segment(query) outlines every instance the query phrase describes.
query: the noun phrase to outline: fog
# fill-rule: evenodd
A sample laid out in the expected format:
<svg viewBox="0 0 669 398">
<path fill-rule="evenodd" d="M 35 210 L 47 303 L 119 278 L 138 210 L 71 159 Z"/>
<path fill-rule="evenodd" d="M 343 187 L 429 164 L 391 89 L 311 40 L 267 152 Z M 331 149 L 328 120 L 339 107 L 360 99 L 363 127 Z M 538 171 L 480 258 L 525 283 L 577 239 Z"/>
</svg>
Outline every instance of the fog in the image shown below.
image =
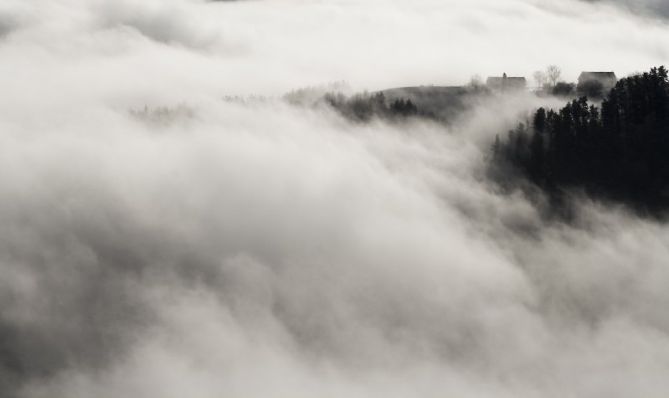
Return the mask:
<svg viewBox="0 0 669 398">
<path fill-rule="evenodd" d="M 503 192 L 485 176 L 485 161 L 492 138 L 513 126 L 538 105 L 560 106 L 560 101 L 526 94 L 483 100 L 449 126 L 427 121 L 351 123 L 327 108 L 290 106 L 279 98 L 287 90 L 345 79 L 354 91 L 420 84 L 462 84 L 475 74 L 530 75 L 550 62 L 559 64 L 570 81 L 583 69 L 615 70 L 619 77 L 667 61 L 669 31 L 664 24 L 610 5 L 566 1 L 550 4 L 532 0 L 242 1 L 235 2 L 55 0 L 48 2 L 8 0 L 0 4 L 0 254 L 0 395 L 10 397 L 429 397 L 664 396 L 669 387 L 669 288 L 669 230 L 665 224 L 636 216 L 622 207 L 577 198 L 573 223 L 542 217 L 541 198 L 531 201 L 519 192 Z M 246 101 L 223 101 L 229 95 L 265 97 Z"/>
<path fill-rule="evenodd" d="M 623 7 L 630 11 L 643 14 L 652 17 L 669 17 L 669 3 L 663 0 L 603 0 Z M 603 1 L 601 0 L 593 0 L 596 1 Z"/>
</svg>

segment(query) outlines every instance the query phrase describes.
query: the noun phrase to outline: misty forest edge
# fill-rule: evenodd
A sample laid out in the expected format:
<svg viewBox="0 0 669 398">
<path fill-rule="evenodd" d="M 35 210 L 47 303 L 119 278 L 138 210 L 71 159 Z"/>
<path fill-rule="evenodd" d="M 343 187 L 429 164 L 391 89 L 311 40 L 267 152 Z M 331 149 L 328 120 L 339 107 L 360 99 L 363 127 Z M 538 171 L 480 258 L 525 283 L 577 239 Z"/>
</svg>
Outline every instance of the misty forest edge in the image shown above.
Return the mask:
<svg viewBox="0 0 669 398">
<path fill-rule="evenodd" d="M 618 80 L 613 72 L 582 72 L 576 84 L 560 80 L 560 68 L 550 65 L 545 72 L 535 72 L 534 79 L 539 86 L 531 91 L 538 97 L 553 97 L 567 101 L 562 109 L 538 108 L 511 130 L 495 134 L 486 157 L 486 177 L 503 191 L 512 192 L 521 189 L 529 199 L 536 199 L 549 206 L 540 206 L 551 216 L 572 218 L 571 197 L 584 194 L 594 200 L 621 204 L 641 215 L 665 219 L 669 213 L 669 76 L 665 66 L 653 67 L 647 72 L 634 74 Z M 475 76 L 467 86 L 425 86 L 396 88 L 347 96 L 341 93 L 347 84 L 340 82 L 333 83 L 325 90 L 310 87 L 293 91 L 283 97 L 290 105 L 326 107 L 353 123 L 366 123 L 376 120 L 399 122 L 420 119 L 449 126 L 481 99 L 492 94 L 513 94 L 526 91 L 527 83 L 525 77 L 510 77 L 505 74 L 500 77 L 490 77 L 484 82 Z M 162 125 L 183 116 L 193 117 L 193 110 L 185 106 L 174 108 L 131 110 L 131 114 L 137 118 Z M 227 102 L 265 102 L 265 97 L 224 97 Z M 548 201 L 544 201 L 536 192 L 542 192 Z"/>
<path fill-rule="evenodd" d="M 564 209 L 565 197 L 574 192 L 582 192 L 592 198 L 624 204 L 638 212 L 656 217 L 664 216 L 669 207 L 669 80 L 666 67 L 662 66 L 618 80 L 612 72 L 583 72 L 577 85 L 559 81 L 559 70 L 550 70 L 534 79 L 543 82 L 535 94 L 542 96 L 550 95 L 570 100 L 563 108 L 555 110 L 541 107 L 514 129 L 495 136 L 488 158 L 488 176 L 503 189 L 537 187 L 548 196 L 552 208 Z M 475 79 L 466 87 L 439 87 L 392 89 L 370 94 L 360 94 L 349 97 L 339 93 L 327 93 L 318 100 L 346 118 L 358 122 L 368 122 L 376 118 L 393 121 L 411 118 L 423 118 L 447 124 L 466 108 L 469 98 L 493 92 L 516 91 L 525 87 L 525 78 L 507 77 L 505 73 L 502 78 L 488 78 L 486 85 Z M 432 95 L 411 98 L 412 90 L 437 93 Z M 296 92 L 286 95 L 288 101 L 299 102 L 302 93 Z M 449 98 L 444 105 L 442 98 Z"/>
<path fill-rule="evenodd" d="M 577 189 L 597 199 L 611 200 L 628 205 L 636 210 L 650 215 L 661 216 L 669 209 L 669 82 L 667 69 L 661 66 L 644 73 L 622 78 L 603 96 L 600 107 L 590 103 L 587 95 L 573 100 L 558 110 L 539 108 L 531 118 L 507 133 L 503 139 L 497 134 L 491 148 L 491 174 L 497 182 L 506 183 L 504 177 L 515 172 L 554 198 L 561 196 L 566 190 Z"/>
</svg>

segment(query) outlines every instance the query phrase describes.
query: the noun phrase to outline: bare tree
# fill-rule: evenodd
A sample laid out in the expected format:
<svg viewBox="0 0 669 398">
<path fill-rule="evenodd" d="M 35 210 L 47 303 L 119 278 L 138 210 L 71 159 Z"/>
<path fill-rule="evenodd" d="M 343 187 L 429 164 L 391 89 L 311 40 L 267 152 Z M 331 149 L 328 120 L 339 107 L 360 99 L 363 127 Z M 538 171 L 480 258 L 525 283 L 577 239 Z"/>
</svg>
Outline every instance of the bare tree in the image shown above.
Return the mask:
<svg viewBox="0 0 669 398">
<path fill-rule="evenodd" d="M 554 65 L 551 65 L 547 67 L 546 72 L 546 77 L 548 81 L 552 87 L 555 87 L 561 76 L 561 70 L 558 66 Z"/>
<path fill-rule="evenodd" d="M 533 79 L 535 80 L 537 88 L 541 89 L 546 83 L 547 78 L 545 73 L 542 71 L 537 71 L 533 73 Z"/>
<path fill-rule="evenodd" d="M 469 86 L 474 88 L 478 88 L 483 86 L 484 85 L 482 77 L 480 75 L 476 74 L 471 77 L 469 82 Z"/>
</svg>

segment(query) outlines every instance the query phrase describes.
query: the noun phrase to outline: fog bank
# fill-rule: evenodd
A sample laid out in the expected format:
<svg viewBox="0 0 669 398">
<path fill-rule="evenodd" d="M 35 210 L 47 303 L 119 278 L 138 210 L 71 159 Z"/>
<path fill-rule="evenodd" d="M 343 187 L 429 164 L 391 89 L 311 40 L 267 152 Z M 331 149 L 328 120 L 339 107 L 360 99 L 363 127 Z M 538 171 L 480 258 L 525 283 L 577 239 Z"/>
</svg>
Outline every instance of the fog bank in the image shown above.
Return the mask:
<svg viewBox="0 0 669 398">
<path fill-rule="evenodd" d="M 623 209 L 579 199 L 577 223 L 567 224 L 542 218 L 537 207 L 519 192 L 503 193 L 484 177 L 485 162 L 492 136 L 506 131 L 538 105 L 558 106 L 559 101 L 524 95 L 484 100 L 449 127 L 425 121 L 350 123 L 326 108 L 293 107 L 275 97 L 293 87 L 345 79 L 356 88 L 463 82 L 472 74 L 515 70 L 527 74 L 558 58 L 567 76 L 600 64 L 627 73 L 662 61 L 669 39 L 667 29 L 614 8 L 578 2 L 547 6 L 529 0 L 317 2 L 308 1 L 166 2 L 56 0 L 48 3 L 9 1 L 0 6 L 0 213 L 4 228 L 0 234 L 0 390 L 8 397 L 307 397 L 427 397 L 664 396 L 669 359 L 668 272 L 669 230 L 665 224 L 638 218 Z M 222 100 L 224 95 L 266 94 L 271 98 L 243 103 Z M 596 22 L 591 10 L 607 12 L 608 22 Z M 532 42 L 519 40 L 536 31 Z M 573 40 L 587 33 L 594 40 Z"/>
</svg>

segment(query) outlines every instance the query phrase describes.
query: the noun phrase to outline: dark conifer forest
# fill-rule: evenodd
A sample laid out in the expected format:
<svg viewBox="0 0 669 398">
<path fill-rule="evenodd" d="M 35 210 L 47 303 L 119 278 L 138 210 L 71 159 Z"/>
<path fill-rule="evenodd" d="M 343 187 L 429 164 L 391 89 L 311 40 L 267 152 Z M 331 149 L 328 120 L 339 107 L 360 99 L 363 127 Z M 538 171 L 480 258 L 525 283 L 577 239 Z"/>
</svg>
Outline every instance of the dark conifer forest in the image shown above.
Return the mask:
<svg viewBox="0 0 669 398">
<path fill-rule="evenodd" d="M 497 136 L 492 146 L 492 169 L 501 175 L 500 171 L 516 171 L 547 192 L 558 195 L 568 189 L 579 189 L 593 197 L 625 203 L 634 208 L 655 212 L 666 210 L 669 206 L 669 82 L 667 68 L 658 66 L 645 73 L 621 79 L 597 107 L 585 97 L 574 100 L 559 110 L 539 108 L 527 123 L 521 123 L 504 137 Z"/>
</svg>

